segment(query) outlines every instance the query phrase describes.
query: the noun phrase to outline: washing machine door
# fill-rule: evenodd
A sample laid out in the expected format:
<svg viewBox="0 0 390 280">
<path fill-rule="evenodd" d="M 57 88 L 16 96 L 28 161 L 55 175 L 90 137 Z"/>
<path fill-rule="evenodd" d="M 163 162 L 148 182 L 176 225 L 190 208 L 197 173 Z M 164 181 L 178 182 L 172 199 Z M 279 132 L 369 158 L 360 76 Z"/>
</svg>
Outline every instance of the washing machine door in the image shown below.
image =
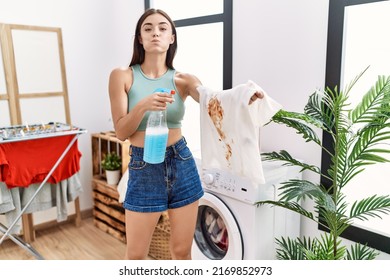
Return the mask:
<svg viewBox="0 0 390 280">
<path fill-rule="evenodd" d="M 206 191 L 204 195 L 199 202 L 198 215 L 195 234 L 192 249 L 192 258 L 196 260 L 223 260 L 243 260 L 244 252 L 243 240 L 239 226 L 233 214 L 225 203 L 215 195 Z"/>
</svg>

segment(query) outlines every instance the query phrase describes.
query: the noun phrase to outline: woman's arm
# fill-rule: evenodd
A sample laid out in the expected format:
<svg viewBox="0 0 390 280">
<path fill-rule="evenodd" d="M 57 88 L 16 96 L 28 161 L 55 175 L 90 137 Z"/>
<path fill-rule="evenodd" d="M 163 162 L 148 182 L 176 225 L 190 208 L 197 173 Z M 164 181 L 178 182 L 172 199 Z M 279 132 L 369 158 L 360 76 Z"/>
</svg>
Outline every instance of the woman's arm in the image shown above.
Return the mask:
<svg viewBox="0 0 390 280">
<path fill-rule="evenodd" d="M 197 89 L 197 87 L 201 86 L 202 84 L 199 79 L 195 76 L 190 74 L 186 74 L 180 73 L 177 78 L 177 82 L 178 86 L 182 86 L 185 89 L 184 92 L 185 97 L 190 96 L 197 102 L 199 103 L 199 93 Z M 261 99 L 264 97 L 264 93 L 260 91 L 256 91 L 251 97 L 249 101 L 249 105 L 253 103 L 257 99 Z"/>
<path fill-rule="evenodd" d="M 191 96 L 195 101 L 199 103 L 199 92 L 197 91 L 197 87 L 201 85 L 203 85 L 202 84 L 199 79 L 195 76 L 190 74 L 184 73 L 178 73 L 175 81 L 183 100 L 184 100 L 189 96 Z"/>
<path fill-rule="evenodd" d="M 117 138 L 121 140 L 125 140 L 135 132 L 145 112 L 141 106 L 137 106 L 129 113 L 127 113 L 128 105 L 128 99 L 126 89 L 127 89 L 126 85 L 132 85 L 132 75 L 129 74 L 126 69 L 118 69 L 113 70 L 110 75 L 109 80 L 109 94 L 111 107 L 111 111 L 114 127 L 116 134 Z"/>
</svg>

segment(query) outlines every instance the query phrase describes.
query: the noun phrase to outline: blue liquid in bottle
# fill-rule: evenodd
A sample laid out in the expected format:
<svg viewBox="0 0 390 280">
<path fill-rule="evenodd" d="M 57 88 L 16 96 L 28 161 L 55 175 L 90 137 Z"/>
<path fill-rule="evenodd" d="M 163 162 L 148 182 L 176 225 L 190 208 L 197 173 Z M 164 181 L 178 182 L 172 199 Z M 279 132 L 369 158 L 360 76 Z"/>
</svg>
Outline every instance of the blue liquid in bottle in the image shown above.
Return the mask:
<svg viewBox="0 0 390 280">
<path fill-rule="evenodd" d="M 148 163 L 153 164 L 157 164 L 163 162 L 165 158 L 166 147 L 168 138 L 168 129 L 166 121 L 166 111 L 152 111 L 149 116 L 145 133 L 144 151 L 143 160 Z M 159 88 L 154 91 L 157 92 L 170 92 L 169 89 Z"/>
<path fill-rule="evenodd" d="M 164 161 L 167 142 L 168 136 L 168 127 L 152 127 L 147 129 L 145 135 L 144 151 L 144 155 L 143 159 L 144 161 L 152 164 L 156 164 L 160 163 Z"/>
</svg>

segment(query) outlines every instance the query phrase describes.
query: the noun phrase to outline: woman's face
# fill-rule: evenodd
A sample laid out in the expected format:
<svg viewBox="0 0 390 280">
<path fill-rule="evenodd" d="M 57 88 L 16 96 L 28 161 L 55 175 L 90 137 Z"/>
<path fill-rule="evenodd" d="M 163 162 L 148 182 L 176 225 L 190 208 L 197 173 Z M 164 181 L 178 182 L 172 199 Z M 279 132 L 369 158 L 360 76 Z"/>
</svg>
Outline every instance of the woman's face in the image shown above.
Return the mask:
<svg viewBox="0 0 390 280">
<path fill-rule="evenodd" d="M 167 51 L 170 45 L 174 42 L 175 38 L 172 32 L 172 28 L 169 22 L 165 17 L 160 14 L 156 13 L 149 16 L 145 19 L 141 26 L 139 41 L 143 46 L 146 53 L 162 53 Z"/>
</svg>

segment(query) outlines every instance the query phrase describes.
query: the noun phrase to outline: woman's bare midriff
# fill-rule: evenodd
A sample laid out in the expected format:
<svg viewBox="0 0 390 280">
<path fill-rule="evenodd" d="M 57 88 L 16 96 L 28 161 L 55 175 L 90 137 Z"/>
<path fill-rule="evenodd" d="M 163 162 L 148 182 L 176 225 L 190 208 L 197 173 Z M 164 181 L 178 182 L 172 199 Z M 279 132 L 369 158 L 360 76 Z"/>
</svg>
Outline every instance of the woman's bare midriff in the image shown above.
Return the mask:
<svg viewBox="0 0 390 280">
<path fill-rule="evenodd" d="M 138 131 L 133 134 L 133 135 L 129 137 L 129 142 L 130 140 L 131 145 L 138 147 L 144 147 L 145 131 Z M 174 144 L 182 138 L 181 128 L 176 128 L 174 129 L 169 129 L 168 139 L 167 144 L 167 146 L 170 146 Z"/>
</svg>

